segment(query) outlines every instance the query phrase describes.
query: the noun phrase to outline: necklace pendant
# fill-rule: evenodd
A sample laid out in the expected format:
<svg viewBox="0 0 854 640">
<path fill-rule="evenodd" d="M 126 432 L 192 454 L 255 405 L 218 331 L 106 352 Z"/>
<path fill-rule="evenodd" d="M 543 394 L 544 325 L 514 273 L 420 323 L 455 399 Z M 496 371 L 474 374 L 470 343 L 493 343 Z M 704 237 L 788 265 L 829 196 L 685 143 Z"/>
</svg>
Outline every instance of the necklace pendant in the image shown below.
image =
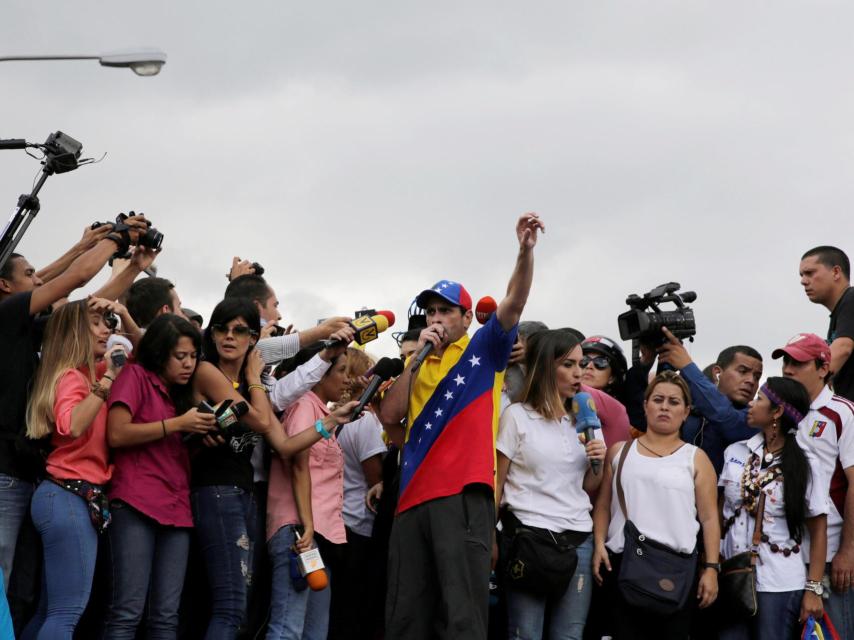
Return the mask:
<svg viewBox="0 0 854 640">
<path fill-rule="evenodd" d="M 769 453 L 766 453 L 764 457 L 764 461 L 767 463 L 771 463 L 773 461 L 774 457 L 772 453 L 768 452 Z"/>
</svg>

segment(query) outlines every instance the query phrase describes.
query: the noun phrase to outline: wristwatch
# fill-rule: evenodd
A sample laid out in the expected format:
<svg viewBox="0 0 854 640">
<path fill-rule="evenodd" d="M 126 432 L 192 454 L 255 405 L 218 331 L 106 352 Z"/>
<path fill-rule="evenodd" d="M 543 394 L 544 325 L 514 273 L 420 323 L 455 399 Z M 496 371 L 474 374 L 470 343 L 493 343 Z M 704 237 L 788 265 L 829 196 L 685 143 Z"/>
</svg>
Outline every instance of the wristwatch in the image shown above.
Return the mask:
<svg viewBox="0 0 854 640">
<path fill-rule="evenodd" d="M 720 574 L 721 570 L 721 564 L 719 563 L 704 562 L 700 564 L 702 565 L 702 567 L 706 569 L 713 569 Z"/>
<path fill-rule="evenodd" d="M 822 581 L 815 581 L 807 580 L 805 584 L 804 590 L 809 591 L 820 597 L 824 594 L 824 587 Z"/>
</svg>

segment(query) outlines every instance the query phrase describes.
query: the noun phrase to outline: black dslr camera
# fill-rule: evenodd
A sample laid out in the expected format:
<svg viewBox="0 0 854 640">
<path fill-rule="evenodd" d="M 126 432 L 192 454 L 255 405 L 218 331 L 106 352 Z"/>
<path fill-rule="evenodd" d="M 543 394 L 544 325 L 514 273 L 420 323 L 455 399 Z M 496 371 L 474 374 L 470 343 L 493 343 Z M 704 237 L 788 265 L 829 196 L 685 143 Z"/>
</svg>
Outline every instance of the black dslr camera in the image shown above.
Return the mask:
<svg viewBox="0 0 854 640">
<path fill-rule="evenodd" d="M 682 340 L 687 339 L 691 341 L 696 333 L 696 326 L 693 310 L 685 305 L 696 300 L 697 294 L 691 290 L 679 293 L 680 283 L 670 282 L 659 286 L 640 296 L 631 293 L 626 300 L 626 304 L 632 308 L 617 317 L 620 335 L 623 340 L 632 340 L 636 359 L 637 348 L 641 342 L 654 348 L 659 346 L 665 342 L 665 337 L 661 329 L 665 327 L 676 337 Z M 658 306 L 666 302 L 673 302 L 676 306 L 674 310 L 662 311 Z"/>
<path fill-rule="evenodd" d="M 136 215 L 134 211 L 130 211 L 129 214 L 121 213 L 116 217 L 115 222 L 94 222 L 91 226 L 92 230 L 98 228 L 104 225 L 110 225 L 112 233 L 118 234 L 123 239 L 123 244 L 112 258 L 126 258 L 130 257 L 129 249 L 130 247 L 130 240 L 129 231 L 132 229 L 125 222 L 129 216 Z M 138 235 L 137 246 L 148 247 L 156 250 L 160 249 L 165 235 L 152 227 L 150 222 L 148 222 L 148 228 L 145 232 Z"/>
</svg>

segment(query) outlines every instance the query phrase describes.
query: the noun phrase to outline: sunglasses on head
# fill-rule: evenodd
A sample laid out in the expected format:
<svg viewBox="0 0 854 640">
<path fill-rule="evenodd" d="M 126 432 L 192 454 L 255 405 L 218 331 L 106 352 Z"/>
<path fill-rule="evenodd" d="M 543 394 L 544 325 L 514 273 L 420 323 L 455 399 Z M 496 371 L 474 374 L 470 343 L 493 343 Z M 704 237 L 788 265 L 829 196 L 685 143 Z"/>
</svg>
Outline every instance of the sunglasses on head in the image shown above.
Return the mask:
<svg viewBox="0 0 854 640">
<path fill-rule="evenodd" d="M 594 367 L 598 370 L 604 370 L 610 367 L 610 360 L 605 356 L 588 356 L 586 355 L 581 358 L 580 364 L 581 368 L 586 368 L 592 362 Z"/>
<path fill-rule="evenodd" d="M 243 338 L 257 334 L 246 325 L 237 325 L 230 327 L 220 324 L 211 325 L 211 331 L 216 334 L 225 336 L 230 332 L 236 337 Z"/>
</svg>

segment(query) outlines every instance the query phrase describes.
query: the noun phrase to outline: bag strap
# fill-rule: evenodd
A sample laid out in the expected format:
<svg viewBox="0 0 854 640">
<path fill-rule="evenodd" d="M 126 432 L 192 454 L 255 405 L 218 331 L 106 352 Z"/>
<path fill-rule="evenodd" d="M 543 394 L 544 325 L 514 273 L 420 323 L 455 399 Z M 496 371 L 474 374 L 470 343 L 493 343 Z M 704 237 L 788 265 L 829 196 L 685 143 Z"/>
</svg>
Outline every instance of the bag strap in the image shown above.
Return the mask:
<svg viewBox="0 0 854 640">
<path fill-rule="evenodd" d="M 622 470 L 630 448 L 634 441 L 627 441 L 622 448 L 617 469 L 616 481 L 618 498 L 620 506 L 624 518 L 627 522 L 628 520 L 625 497 L 621 480 Z"/>
</svg>

